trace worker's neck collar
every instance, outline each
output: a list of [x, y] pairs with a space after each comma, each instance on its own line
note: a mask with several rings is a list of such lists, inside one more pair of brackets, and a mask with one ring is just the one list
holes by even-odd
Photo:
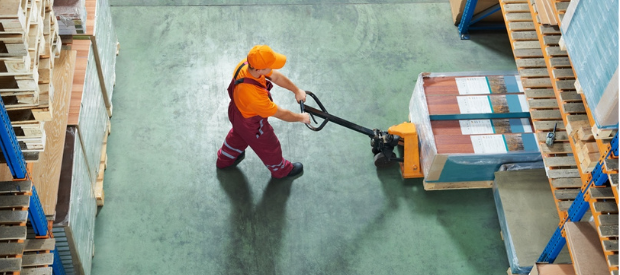
[[270, 73], [271, 71], [271, 69], [263, 69], [259, 70], [250, 68], [248, 68], [248, 70], [251, 75], [256, 78], [260, 78], [262, 75], [266, 75]]
[[252, 69], [248, 69], [249, 73], [255, 78], [260, 78], [261, 74], [257, 71], [259, 70]]

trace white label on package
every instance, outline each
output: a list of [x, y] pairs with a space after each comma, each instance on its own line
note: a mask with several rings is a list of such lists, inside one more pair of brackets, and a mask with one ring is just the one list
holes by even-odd
[[486, 77], [468, 77], [466, 78], [455, 78], [459, 94], [465, 95], [466, 94], [490, 94], [491, 92], [488, 85]]
[[482, 134], [493, 134], [494, 130], [490, 119], [484, 119], [482, 120], [459, 120], [460, 125], [461, 129], [463, 135]]
[[506, 145], [502, 135], [483, 135], [481, 136], [471, 136], [471, 140], [473, 145], [474, 151], [477, 154], [490, 154], [503, 153], [507, 153]]
[[525, 96], [526, 95], [518, 95], [518, 97], [522, 112], [529, 112], [529, 105]]
[[533, 131], [532, 127], [530, 123], [529, 119], [525, 118], [521, 118], [521, 124], [522, 124], [524, 129], [524, 133], [532, 133]]
[[492, 113], [492, 108], [488, 96], [457, 96], [457, 100], [460, 111], [461, 114], [480, 113]]
[[524, 92], [524, 89], [521, 81], [521, 77], [519, 75], [514, 78], [516, 78], [516, 82], [518, 86], [518, 88], [520, 92]]

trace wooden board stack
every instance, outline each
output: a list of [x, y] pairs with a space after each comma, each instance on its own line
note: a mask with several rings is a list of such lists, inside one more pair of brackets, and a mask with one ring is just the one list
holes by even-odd
[[[477, 188], [491, 188], [495, 172], [502, 164], [514, 162], [533, 162], [540, 161], [540, 156], [533, 133], [525, 98], [514, 74], [498, 74], [479, 72], [469, 73], [430, 74], [426, 73], [420, 74], [410, 103], [410, 119], [416, 126], [420, 141], [421, 162], [425, 177], [424, 186], [426, 190]], [[474, 168], [478, 173], [468, 173]]]
[[529, 117], [529, 114], [523, 93], [517, 83], [517, 78], [513, 75], [491, 75], [474, 77], [439, 76], [424, 78], [424, 87], [429, 115], [431, 120], [438, 120], [456, 118], [502, 118]]
[[43, 125], [45, 121], [51, 120], [52, 116], [51, 102], [53, 98], [54, 89], [51, 81], [55, 58], [59, 56], [61, 44], [58, 32], [58, 24], [52, 10], [52, 0], [8, 0], [0, 2], [0, 24], [2, 28], [0, 32], [0, 93], [10, 118], [18, 140], [24, 153], [31, 156], [26, 161], [36, 160], [37, 153], [44, 150], [46, 140]]

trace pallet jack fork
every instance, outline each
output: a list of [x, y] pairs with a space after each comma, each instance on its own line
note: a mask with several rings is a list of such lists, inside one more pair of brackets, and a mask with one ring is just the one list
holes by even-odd
[[[314, 131], [320, 131], [330, 121], [347, 128], [366, 135], [370, 137], [375, 166], [380, 167], [386, 167], [398, 162], [400, 166], [403, 178], [422, 178], [423, 176], [419, 161], [418, 138], [417, 132], [414, 124], [410, 122], [406, 122], [390, 127], [387, 132], [376, 129], [369, 129], [330, 114], [326, 110], [316, 95], [311, 92], [307, 91], [306, 94], [313, 98], [320, 110], [300, 102], [301, 112], [305, 112], [309, 113], [315, 123], [320, 125], [318, 127], [308, 124], [305, 126]], [[402, 153], [403, 157], [397, 157], [393, 149], [398, 146], [402, 147]], [[323, 120], [320, 124], [316, 121], [315, 116], [322, 118]]]

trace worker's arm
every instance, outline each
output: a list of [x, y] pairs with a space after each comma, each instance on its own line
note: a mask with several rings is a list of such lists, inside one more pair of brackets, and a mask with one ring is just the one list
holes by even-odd
[[276, 113], [272, 116], [284, 121], [291, 122], [301, 122], [307, 124], [311, 123], [310, 122], [310, 118], [308, 113], [295, 113], [291, 111], [286, 109], [282, 109], [282, 108], [278, 106]]
[[306, 92], [303, 90], [298, 88], [292, 81], [282, 74], [275, 70], [272, 70], [272, 73], [270, 77], [271, 81], [277, 85], [291, 91], [295, 94], [296, 101], [300, 103], [300, 100], [306, 101]]

